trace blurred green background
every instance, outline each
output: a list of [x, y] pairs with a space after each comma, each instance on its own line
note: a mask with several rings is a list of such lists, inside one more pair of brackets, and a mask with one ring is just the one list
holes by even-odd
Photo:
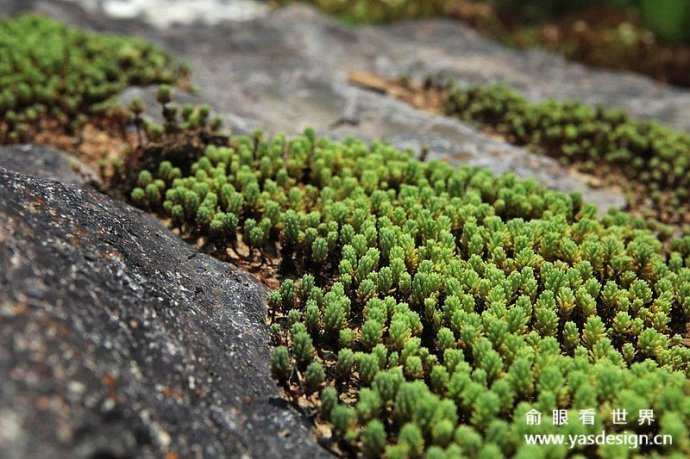
[[670, 42], [679, 43], [685, 43], [690, 42], [690, 0], [492, 0], [498, 10], [509, 11], [513, 13], [518, 12], [527, 20], [546, 20], [555, 16], [597, 5], [604, 5], [633, 10], [639, 13], [642, 20], [657, 36]]

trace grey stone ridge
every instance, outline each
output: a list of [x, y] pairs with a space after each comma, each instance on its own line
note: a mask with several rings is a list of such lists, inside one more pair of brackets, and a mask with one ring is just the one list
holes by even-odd
[[161, 225], [154, 217], [85, 187], [25, 176], [0, 167], [0, 458], [162, 458], [169, 451], [180, 457], [320, 457], [328, 454], [316, 443], [304, 419], [285, 406], [269, 373], [270, 351], [264, 321], [265, 289], [252, 277], [193, 249]]

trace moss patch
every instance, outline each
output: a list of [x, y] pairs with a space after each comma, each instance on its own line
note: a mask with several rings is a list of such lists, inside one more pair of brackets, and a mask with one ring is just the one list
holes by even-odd
[[350, 83], [397, 98], [425, 111], [452, 116], [478, 125], [480, 129], [492, 135], [498, 135], [507, 141], [555, 158], [564, 166], [571, 166], [596, 178], [599, 184], [622, 186], [626, 192], [628, 209], [640, 215], [686, 230], [690, 221], [690, 206], [688, 191], [690, 180], [690, 135], [667, 127], [657, 122], [632, 118], [623, 111], [600, 106], [594, 107], [575, 101], [558, 102], [553, 99], [533, 104], [519, 93], [503, 85], [474, 85], [466, 87], [448, 83], [443, 76], [431, 76], [423, 84], [404, 78], [386, 78], [366, 72], [353, 72], [348, 77]]
[[104, 115], [113, 107], [113, 96], [128, 86], [168, 82], [175, 82], [186, 75], [186, 69], [166, 53], [141, 40], [102, 34], [88, 33], [37, 15], [26, 15], [13, 19], [6, 19], [0, 22], [0, 144], [31, 140], [36, 133], [49, 131], [55, 135], [72, 134], [90, 119]]
[[598, 107], [592, 108], [582, 103], [573, 101], [561, 102], [552, 100], [532, 103], [515, 91], [501, 85], [482, 85], [466, 87], [451, 86], [444, 107], [445, 113], [480, 125], [507, 138], [510, 142], [521, 145], [558, 159], [564, 165], [574, 164], [580, 170], [622, 185], [628, 190], [628, 202], [632, 209], [640, 210], [645, 216], [656, 218], [666, 223], [685, 226], [690, 222], [690, 209], [688, 190], [690, 186], [690, 135], [675, 131], [657, 122], [630, 118], [624, 111]]
[[[533, 181], [522, 181], [509, 174], [497, 178], [485, 170], [420, 161], [384, 143], [366, 144], [355, 139], [335, 143], [308, 130], [299, 137], [233, 136], [223, 144], [208, 146], [192, 165], [177, 165], [166, 159], [153, 169], [139, 172], [131, 197], [136, 204], [167, 217], [175, 228], [219, 252], [247, 247], [249, 258], [279, 260], [282, 283], [269, 297], [270, 330], [276, 347], [272, 362], [273, 374], [298, 407], [312, 415], [325, 444], [340, 454], [363, 454], [370, 457], [494, 457], [568, 454], [567, 446], [535, 447], [524, 444], [527, 433], [596, 434], [600, 432], [673, 435], [673, 446], [638, 448], [640, 454], [689, 453], [690, 373], [690, 238], [661, 241], [645, 221], [617, 210], [602, 218], [577, 195], [546, 190]], [[584, 455], [607, 457], [628, 453], [628, 445], [578, 446], [573, 450]], [[526, 415], [533, 408], [545, 414], [541, 426], [526, 425]], [[553, 426], [551, 411], [563, 409], [570, 419], [569, 425]], [[612, 410], [625, 409], [630, 415], [626, 425], [613, 424]], [[640, 425], [636, 419], [641, 409], [654, 409], [654, 422]], [[579, 423], [580, 410], [594, 409], [592, 426]]]

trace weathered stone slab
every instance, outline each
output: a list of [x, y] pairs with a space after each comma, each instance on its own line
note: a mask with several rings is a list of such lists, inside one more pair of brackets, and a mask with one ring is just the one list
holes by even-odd
[[303, 420], [280, 401], [277, 388], [268, 371], [269, 349], [264, 320], [264, 288], [247, 274], [196, 251], [161, 225], [153, 216], [113, 200], [89, 188], [20, 175], [0, 168], [0, 397], [0, 458], [163, 457], [170, 451], [182, 457], [318, 457], [327, 454], [313, 440]]

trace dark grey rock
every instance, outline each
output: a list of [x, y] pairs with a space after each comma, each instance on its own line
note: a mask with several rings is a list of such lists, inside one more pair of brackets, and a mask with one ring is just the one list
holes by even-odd
[[95, 173], [78, 160], [63, 153], [47, 147], [29, 144], [0, 147], [0, 167], [17, 172], [38, 177], [47, 178], [65, 183], [83, 184], [97, 179]]
[[0, 458], [96, 458], [163, 457], [170, 451], [181, 457], [323, 457], [327, 453], [315, 444], [302, 418], [277, 402], [279, 393], [268, 371], [269, 350], [264, 321], [264, 289], [254, 278], [193, 249], [164, 228], [154, 217], [113, 200], [91, 189], [25, 176], [0, 168], [0, 397]]

